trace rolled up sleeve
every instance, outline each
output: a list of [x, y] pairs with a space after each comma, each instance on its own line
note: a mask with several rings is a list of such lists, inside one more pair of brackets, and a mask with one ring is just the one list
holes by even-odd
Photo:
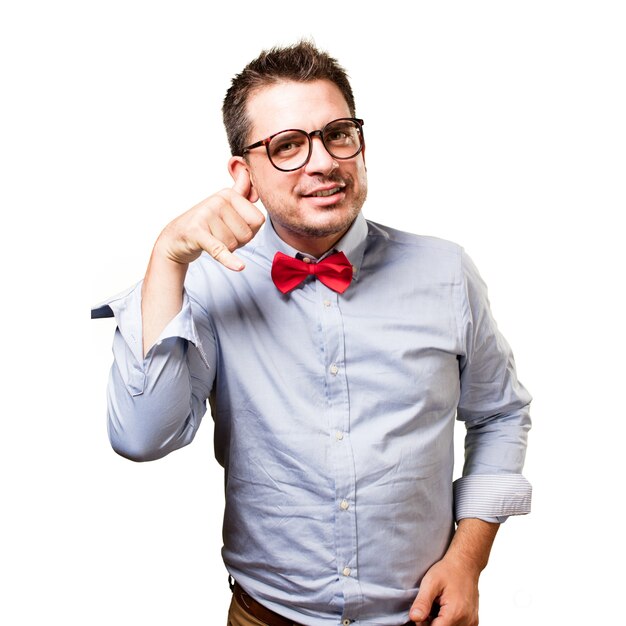
[[524, 464], [528, 433], [531, 423], [529, 412], [531, 396], [518, 380], [512, 351], [497, 327], [490, 310], [486, 287], [470, 259], [464, 255], [463, 270], [465, 286], [462, 307], [464, 354], [459, 360], [461, 387], [461, 394], [456, 416], [466, 424], [464, 475], [454, 484], [456, 519], [474, 517], [493, 522], [504, 522], [508, 516], [530, 513], [531, 486], [521, 473]]
[[115, 317], [117, 324], [113, 344], [114, 362], [111, 369], [108, 387], [108, 429], [111, 445], [118, 454], [135, 461], [147, 461], [160, 458], [192, 442], [206, 410], [206, 401], [211, 388], [215, 370], [215, 342], [208, 318], [185, 290], [181, 311], [171, 320], [148, 353], [143, 357], [141, 310], [141, 282], [128, 290], [92, 309], [92, 317]]

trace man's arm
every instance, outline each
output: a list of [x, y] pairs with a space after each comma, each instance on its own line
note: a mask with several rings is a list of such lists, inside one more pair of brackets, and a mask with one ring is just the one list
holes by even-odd
[[416, 623], [426, 623], [434, 600], [441, 605], [439, 616], [432, 621], [433, 626], [475, 626], [478, 622], [478, 582], [480, 574], [486, 565], [499, 523], [511, 515], [528, 513], [530, 508], [530, 485], [521, 474], [530, 422], [528, 407], [531, 397], [517, 379], [512, 351], [500, 333], [491, 314], [486, 287], [470, 259], [464, 254], [462, 260], [464, 291], [460, 316], [462, 320], [464, 353], [459, 360], [461, 393], [457, 413], [458, 419], [464, 421], [467, 428], [463, 476], [455, 482], [454, 503], [458, 528], [444, 557], [427, 571], [420, 585], [420, 590], [409, 615]]
[[455, 519], [476, 518], [491, 522], [504, 522], [509, 515], [527, 514], [530, 510], [531, 486], [522, 474], [528, 434], [531, 424], [529, 409], [531, 396], [518, 379], [512, 350], [500, 332], [491, 312], [486, 285], [471, 260], [464, 254], [462, 258], [463, 295], [461, 309], [463, 351], [459, 357], [460, 389], [457, 418], [466, 425], [465, 460], [462, 476], [454, 484]]
[[263, 215], [249, 200], [257, 200], [245, 167], [236, 167], [230, 170], [235, 180], [234, 188], [221, 191], [207, 199], [169, 224], [157, 239], [141, 290], [137, 287], [107, 304], [118, 322], [113, 349], [115, 360], [111, 372], [108, 390], [109, 437], [113, 448], [122, 456], [138, 461], [157, 459], [191, 442], [206, 410], [206, 401], [215, 373], [215, 342], [208, 312], [202, 308], [202, 293], [195, 295], [182, 290], [189, 264], [205, 250], [229, 269], [240, 270], [244, 264], [231, 253], [252, 238], [264, 221]]
[[226, 189], [206, 199], [170, 223], [163, 231], [155, 244], [142, 287], [143, 352], [145, 356], [163, 330], [182, 308], [183, 286], [189, 264], [200, 256], [203, 251], [209, 253], [214, 259], [233, 271], [241, 271], [245, 265], [232, 252], [250, 241], [264, 223], [264, 215], [249, 201], [258, 199], [252, 189], [248, 172], [241, 166], [236, 170], [237, 175], [233, 189]]
[[432, 622], [433, 626], [476, 626], [478, 622], [478, 583], [480, 574], [487, 564], [492, 545], [500, 524], [467, 518], [460, 521], [452, 542], [443, 558], [432, 566], [425, 575], [421, 583], [419, 592], [411, 608], [409, 617], [418, 624], [431, 623], [427, 621], [435, 600], [440, 606], [438, 617]]

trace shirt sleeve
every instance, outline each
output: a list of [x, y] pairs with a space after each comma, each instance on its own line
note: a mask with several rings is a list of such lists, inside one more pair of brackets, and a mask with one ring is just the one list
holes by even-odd
[[518, 380], [511, 348], [499, 331], [490, 310], [486, 286], [469, 257], [463, 253], [462, 338], [465, 349], [459, 361], [461, 389], [457, 418], [466, 424], [465, 459], [462, 477], [454, 484], [455, 514], [457, 520], [472, 517], [492, 522], [503, 522], [511, 515], [530, 513], [531, 486], [521, 473], [524, 463], [528, 432], [531, 424], [529, 413], [530, 395]]
[[92, 309], [92, 318], [115, 316], [117, 324], [113, 344], [114, 362], [111, 369], [107, 391], [108, 405], [108, 431], [111, 444], [115, 451], [126, 458], [137, 461], [147, 461], [160, 458], [192, 442], [206, 410], [206, 401], [213, 383], [215, 368], [215, 341], [208, 316], [185, 289], [182, 309], [162, 332], [155, 344], [144, 357], [142, 344], [141, 283]]

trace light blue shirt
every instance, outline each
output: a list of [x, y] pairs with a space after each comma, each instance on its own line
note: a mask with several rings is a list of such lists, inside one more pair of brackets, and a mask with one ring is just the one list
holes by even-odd
[[[530, 511], [530, 486], [521, 474], [530, 422], [528, 412], [530, 396], [517, 380], [512, 354], [491, 316], [485, 285], [461, 247], [446, 241], [404, 233], [367, 221], [360, 215], [334, 250], [343, 250], [355, 268], [353, 282], [342, 296], [311, 277], [285, 296], [271, 282], [270, 270], [275, 251], [297, 255], [267, 224], [252, 242], [237, 252], [247, 264], [243, 273], [230, 272], [205, 254], [189, 266], [182, 310], [163, 332], [157, 343], [143, 359], [139, 285], [94, 310], [95, 317], [114, 314], [118, 322], [109, 388], [109, 435], [115, 451], [134, 460], [154, 460], [191, 442], [201, 422], [209, 395], [215, 424], [215, 453], [225, 470], [224, 560], [229, 573], [259, 602], [290, 619], [313, 626], [336, 626], [352, 619], [359, 626], [404, 624], [424, 572], [447, 551], [456, 519], [475, 516], [492, 522]], [[455, 417], [467, 425], [464, 476], [453, 485], [453, 431]]]

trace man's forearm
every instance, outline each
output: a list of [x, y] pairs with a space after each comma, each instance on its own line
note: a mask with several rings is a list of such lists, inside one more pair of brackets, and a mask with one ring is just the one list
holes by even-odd
[[457, 561], [465, 567], [475, 572], [477, 577], [487, 564], [492, 546], [500, 524], [486, 522], [479, 519], [467, 518], [459, 521], [458, 526], [451, 543], [443, 559], [449, 559]]
[[154, 249], [147, 269], [142, 288], [142, 317], [143, 339], [143, 351], [144, 357], [154, 344], [165, 327], [181, 310], [183, 299], [183, 286], [188, 266], [168, 259], [158, 251], [158, 242]]

